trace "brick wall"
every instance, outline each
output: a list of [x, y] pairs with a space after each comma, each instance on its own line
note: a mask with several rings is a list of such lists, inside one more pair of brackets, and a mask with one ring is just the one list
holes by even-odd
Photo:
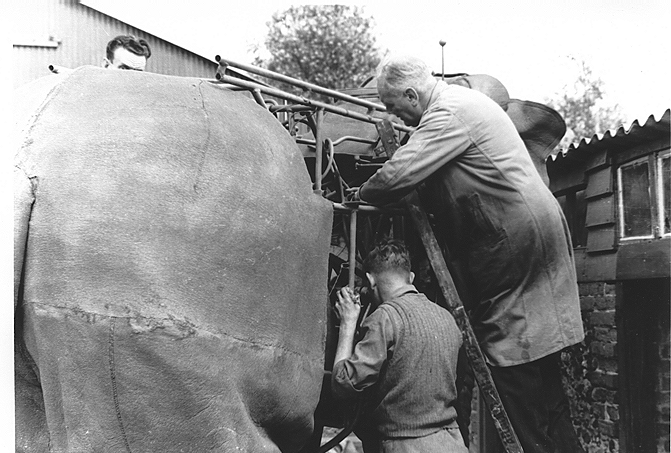
[[669, 280], [649, 279], [622, 283], [622, 291], [618, 290], [617, 297], [623, 300], [616, 300], [616, 285], [608, 282], [580, 283], [579, 288], [582, 315], [586, 336], [584, 342], [569, 349], [562, 354], [565, 387], [570, 401], [572, 420], [586, 453], [594, 453], [628, 451], [670, 453], [670, 391], [671, 365], [669, 339]]
[[660, 453], [668, 453], [671, 451], [670, 438], [670, 404], [671, 394], [669, 386], [671, 378], [671, 372], [669, 324], [668, 316], [659, 316], [657, 330], [659, 333], [659, 338], [658, 349], [660, 361], [660, 370], [655, 387], [655, 392], [657, 396], [656, 404], [657, 412], [656, 416], [657, 430], [657, 451]]
[[571, 348], [562, 355], [564, 366], [564, 382], [570, 402], [572, 420], [584, 448], [588, 453], [619, 452], [618, 360], [617, 355], [616, 299], [615, 284], [600, 282], [598, 283], [583, 283], [579, 285], [581, 308], [586, 337], [584, 342]]

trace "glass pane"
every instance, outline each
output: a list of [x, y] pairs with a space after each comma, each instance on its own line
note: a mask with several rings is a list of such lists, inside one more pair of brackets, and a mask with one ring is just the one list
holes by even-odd
[[649, 236], [652, 234], [649, 170], [647, 161], [640, 161], [620, 168], [621, 173], [622, 194], [624, 229], [622, 237]]
[[663, 188], [662, 192], [663, 214], [662, 218], [663, 220], [663, 231], [665, 235], [671, 233], [670, 217], [671, 207], [671, 171], [670, 167], [671, 159], [671, 155], [667, 155], [662, 158], [662, 168], [661, 173]]

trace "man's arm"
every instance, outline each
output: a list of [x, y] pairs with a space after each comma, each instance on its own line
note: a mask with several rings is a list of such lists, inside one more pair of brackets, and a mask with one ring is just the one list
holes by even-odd
[[356, 330], [358, 317], [360, 312], [361, 306], [349, 287], [344, 287], [337, 293], [338, 299], [336, 303], [336, 310], [340, 320], [339, 338], [334, 363], [351, 358], [354, 345], [354, 337]]
[[389, 318], [380, 307], [366, 319], [362, 325], [362, 329], [365, 333], [363, 339], [354, 346], [354, 335], [359, 308], [356, 307], [351, 292], [345, 296], [341, 296], [336, 304], [341, 321], [339, 340], [334, 363], [331, 386], [336, 398], [350, 398], [376, 382], [383, 365], [387, 358], [389, 351], [393, 349], [393, 328]]
[[455, 115], [444, 109], [435, 109], [426, 111], [418, 128], [409, 139], [408, 143], [397, 150], [392, 159], [388, 160], [367, 182], [360, 187], [358, 194], [358, 198], [366, 202], [379, 205], [385, 204], [399, 200], [441, 167], [465, 151], [471, 144], [471, 139], [468, 130]]

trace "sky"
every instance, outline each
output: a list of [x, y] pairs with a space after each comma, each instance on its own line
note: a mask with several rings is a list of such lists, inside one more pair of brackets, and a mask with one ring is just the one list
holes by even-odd
[[[441, 69], [441, 39], [447, 42], [444, 48], [446, 73], [488, 74], [497, 78], [505, 85], [513, 98], [543, 102], [570, 88], [577, 77], [579, 61], [585, 60], [595, 74], [604, 81], [606, 105], [617, 104], [629, 125], [635, 118], [644, 121], [653, 113], [658, 119], [671, 105], [669, 45], [671, 13], [671, 1], [665, 0], [568, 0], [553, 2], [519, 0], [455, 1], [431, 2], [420, 0], [409, 2], [372, 1], [352, 4], [363, 7], [364, 12], [374, 18], [378, 44], [392, 53], [412, 54], [423, 59], [438, 73]], [[251, 50], [255, 45], [262, 45], [272, 13], [298, 3], [283, 1], [237, 2], [233, 4], [210, 0], [196, 0], [158, 3], [145, 0], [81, 0], [86, 4], [141, 29], [208, 58], [220, 55], [230, 60], [250, 64], [253, 58]]]

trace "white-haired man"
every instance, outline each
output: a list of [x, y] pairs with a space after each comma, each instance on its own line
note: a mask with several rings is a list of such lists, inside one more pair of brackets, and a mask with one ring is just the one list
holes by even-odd
[[576, 274], [569, 232], [561, 208], [542, 180], [512, 122], [500, 106], [483, 94], [470, 89], [437, 81], [424, 62], [412, 57], [392, 57], [380, 65], [377, 83], [380, 98], [388, 110], [408, 125], [417, 127], [407, 142], [359, 190], [353, 197], [378, 206], [397, 201], [421, 184], [420, 196], [435, 218], [438, 239], [447, 245], [462, 274], [472, 299], [468, 306], [474, 329], [488, 360], [498, 390], [525, 452], [576, 452], [582, 450], [571, 424], [567, 399], [561, 386], [560, 350], [584, 340], [580, 310]]

